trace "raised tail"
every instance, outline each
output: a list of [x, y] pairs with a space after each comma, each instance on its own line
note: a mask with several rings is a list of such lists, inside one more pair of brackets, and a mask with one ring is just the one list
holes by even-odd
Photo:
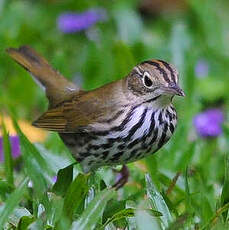
[[17, 49], [15, 48], [9, 48], [6, 50], [11, 57], [18, 63], [24, 67], [40, 84], [44, 87], [46, 91], [46, 95], [49, 100], [49, 107], [54, 107], [58, 104], [62, 102], [71, 98], [76, 92], [80, 90], [78, 86], [73, 83], [69, 81], [58, 72], [51, 67], [45, 58], [38, 54], [35, 50], [28, 46], [22, 46]]

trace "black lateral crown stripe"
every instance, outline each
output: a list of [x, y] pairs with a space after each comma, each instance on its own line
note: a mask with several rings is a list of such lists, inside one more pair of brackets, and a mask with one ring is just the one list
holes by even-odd
[[160, 67], [160, 66], [157, 62], [149, 61], [145, 61], [140, 64], [145, 64], [145, 63], [155, 66], [160, 72], [163, 76], [165, 81], [169, 83], [171, 82], [167, 74], [164, 69]]
[[162, 60], [157, 60], [160, 61], [165, 67], [165, 69], [166, 67], [169, 72], [170, 70], [172, 80], [176, 83], [176, 78], [173, 70], [170, 65], [166, 62]]

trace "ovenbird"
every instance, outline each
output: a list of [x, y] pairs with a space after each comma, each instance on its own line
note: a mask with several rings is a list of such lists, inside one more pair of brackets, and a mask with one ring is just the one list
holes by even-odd
[[[27, 46], [23, 46], [17, 49], [13, 48], [6, 49], [12, 58], [26, 69], [44, 87], [49, 103], [49, 109], [33, 123], [34, 126], [45, 129], [58, 132], [65, 145], [69, 148], [75, 158], [81, 165], [85, 173], [103, 166], [108, 165], [124, 164], [138, 160], [150, 154], [154, 153], [159, 149], [169, 140], [173, 133], [177, 122], [177, 115], [172, 103], [174, 95], [184, 96], [184, 93], [178, 85], [178, 73], [174, 67], [166, 62], [161, 60], [153, 60], [145, 61], [135, 66], [132, 70], [125, 78], [105, 85], [99, 88], [89, 91], [85, 91], [81, 89], [73, 83], [69, 81], [51, 67], [46, 60], [31, 48]], [[124, 176], [114, 186], [121, 187], [128, 179]], [[122, 172], [127, 172], [125, 167]]]

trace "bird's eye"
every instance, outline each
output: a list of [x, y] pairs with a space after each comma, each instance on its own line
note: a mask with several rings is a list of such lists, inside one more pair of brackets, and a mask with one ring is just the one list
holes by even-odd
[[149, 73], [145, 72], [143, 76], [143, 81], [145, 86], [149, 88], [153, 85], [153, 83], [149, 76], [150, 76]]

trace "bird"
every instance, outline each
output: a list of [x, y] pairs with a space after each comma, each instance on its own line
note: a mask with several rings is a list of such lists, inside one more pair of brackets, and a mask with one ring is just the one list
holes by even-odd
[[125, 77], [89, 91], [84, 90], [66, 78], [51, 66], [46, 59], [29, 46], [24, 45], [18, 48], [9, 48], [6, 50], [10, 57], [26, 69], [45, 91], [49, 102], [48, 109], [36, 120], [32, 123], [36, 127], [57, 132], [76, 160], [82, 167], [83, 173], [93, 172], [103, 166], [108, 166], [123, 165], [120, 179], [112, 186], [117, 189], [121, 188], [128, 180], [129, 172], [125, 164], [139, 160], [158, 151], [162, 146], [166, 144], [173, 134], [177, 125], [177, 113], [172, 103], [174, 96], [185, 96], [184, 92], [179, 86], [179, 76], [178, 72], [174, 66], [162, 60], [154, 59], [144, 61], [136, 65]]

